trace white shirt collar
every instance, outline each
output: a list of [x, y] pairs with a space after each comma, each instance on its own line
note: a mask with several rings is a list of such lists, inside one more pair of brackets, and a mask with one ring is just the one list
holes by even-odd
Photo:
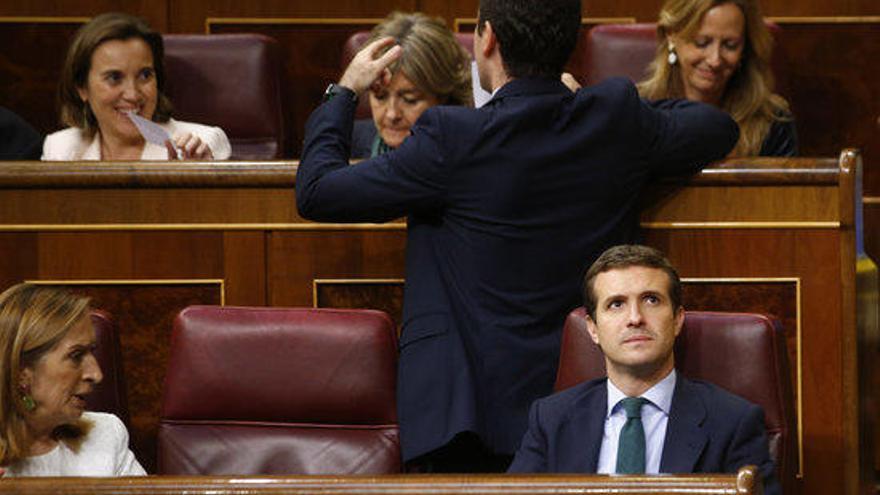
[[[676, 382], [676, 372], [674, 368], [668, 375], [646, 391], [640, 396], [648, 400], [655, 406], [660, 409], [667, 415], [670, 413], [672, 398]], [[628, 397], [614, 385], [610, 379], [607, 379], [607, 400], [606, 419], [612, 414], [622, 399]]]

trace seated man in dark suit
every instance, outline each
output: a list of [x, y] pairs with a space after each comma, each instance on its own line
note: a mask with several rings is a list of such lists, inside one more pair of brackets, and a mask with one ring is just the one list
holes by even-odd
[[638, 227], [639, 196], [651, 179], [694, 172], [712, 160], [723, 159], [738, 139], [738, 128], [727, 114], [711, 106], [681, 100], [659, 110], [641, 100], [631, 80], [616, 79], [572, 93], [559, 79], [576, 43], [581, 23], [580, 0], [481, 0], [474, 45], [479, 80], [493, 98], [479, 109], [440, 105], [424, 110], [398, 149], [350, 166], [352, 126], [358, 97], [371, 86], [388, 84], [388, 78], [403, 49], [390, 37], [377, 39], [361, 50], [306, 123], [303, 153], [296, 177], [296, 201], [302, 217], [324, 222], [381, 222], [407, 216], [406, 280], [399, 360], [398, 403], [402, 457], [410, 467], [436, 472], [505, 470], [525, 430], [529, 403], [552, 392], [562, 327], [568, 311], [578, 303], [583, 265], [610, 246], [634, 241]]
[[674, 366], [673, 344], [684, 322], [684, 310], [680, 301], [681, 288], [678, 274], [661, 252], [647, 246], [621, 245], [605, 251], [588, 270], [584, 282], [587, 327], [592, 339], [604, 352], [608, 378], [589, 381], [535, 402], [530, 409], [528, 428], [509, 472], [626, 473], [659, 473], [734, 472], [744, 465], [757, 464], [764, 479], [766, 494], [779, 494], [764, 425], [764, 413], [760, 407], [706, 382], [693, 381], [677, 375]]

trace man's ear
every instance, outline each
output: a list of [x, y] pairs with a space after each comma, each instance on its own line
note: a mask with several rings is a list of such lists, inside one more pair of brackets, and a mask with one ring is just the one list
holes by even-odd
[[599, 345], [599, 339], [597, 326], [592, 318], [591, 318], [588, 313], [585, 317], [586, 326], [591, 338], [595, 344]]
[[491, 25], [490, 21], [484, 21], [483, 32], [481, 36], [484, 40], [482, 44], [483, 56], [487, 58], [497, 49], [497, 38]]
[[682, 305], [676, 311], [674, 324], [675, 326], [675, 336], [677, 337], [682, 330], [685, 316], [685, 311]]

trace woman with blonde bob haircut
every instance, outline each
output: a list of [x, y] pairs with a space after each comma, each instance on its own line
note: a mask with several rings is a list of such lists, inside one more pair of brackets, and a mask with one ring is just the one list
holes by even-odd
[[661, 10], [657, 25], [658, 45], [655, 57], [649, 68], [649, 77], [639, 84], [640, 95], [648, 99], [685, 98], [715, 105], [729, 112], [740, 127], [740, 139], [731, 156], [791, 156], [797, 154], [797, 140], [793, 120], [787, 101], [773, 92], [774, 82], [770, 66], [773, 40], [760, 13], [757, 0], [667, 0]]
[[144, 471], [128, 448], [128, 434], [122, 422], [112, 414], [85, 412], [85, 398], [103, 378], [93, 352], [95, 348], [95, 332], [91, 322], [89, 300], [61, 290], [29, 284], [18, 284], [0, 294], [0, 466], [4, 476], [110, 476], [143, 475]]
[[[470, 57], [441, 19], [429, 17], [421, 13], [408, 13], [394, 12], [373, 29], [367, 44], [382, 37], [393, 37], [402, 49], [402, 56], [390, 66], [385, 76], [370, 89], [369, 98], [374, 123], [359, 121], [355, 123], [352, 150], [352, 156], [358, 158], [375, 156], [398, 147], [410, 133], [410, 129], [424, 110], [435, 105], [450, 105], [473, 106]], [[376, 56], [384, 54], [385, 49]]]

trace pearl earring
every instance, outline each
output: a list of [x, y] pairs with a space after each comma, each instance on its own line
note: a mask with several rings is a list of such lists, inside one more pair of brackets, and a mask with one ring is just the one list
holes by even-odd
[[668, 45], [668, 49], [669, 53], [668, 54], [667, 61], [669, 65], [675, 65], [677, 62], [678, 57], [677, 56], [673, 42], [669, 42]]

